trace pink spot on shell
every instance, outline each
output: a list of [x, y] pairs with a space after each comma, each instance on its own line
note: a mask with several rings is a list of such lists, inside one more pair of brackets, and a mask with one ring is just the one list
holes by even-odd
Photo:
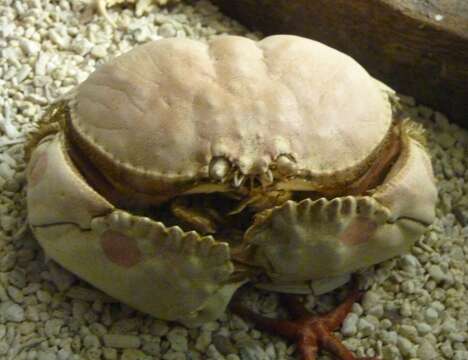
[[358, 217], [345, 229], [340, 238], [342, 243], [349, 245], [354, 245], [361, 244], [370, 240], [370, 239], [374, 234], [377, 228], [377, 224], [373, 221], [367, 218], [362, 217]]
[[32, 187], [36, 186], [43, 178], [47, 168], [48, 162], [48, 158], [46, 150], [36, 157], [34, 159], [30, 167], [28, 179], [28, 184], [31, 188]]
[[137, 245], [136, 239], [130, 237], [122, 233], [112, 230], [106, 230], [101, 236], [101, 245], [106, 256], [114, 263], [120, 266], [127, 268], [134, 266], [142, 259], [142, 255]]

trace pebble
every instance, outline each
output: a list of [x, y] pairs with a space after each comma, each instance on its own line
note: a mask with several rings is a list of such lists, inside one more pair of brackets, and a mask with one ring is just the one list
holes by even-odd
[[359, 318], [355, 313], [352, 313], [348, 314], [344, 321], [342, 325], [341, 332], [346, 336], [352, 336], [356, 334], [357, 332], [357, 325]]
[[451, 344], [449, 340], [446, 340], [440, 347], [440, 349], [442, 353], [446, 358], [451, 359], [452, 359], [453, 355], [453, 349]]
[[425, 318], [428, 323], [431, 324], [435, 323], [438, 319], [439, 316], [437, 311], [434, 308], [428, 307], [424, 313]]
[[430, 342], [423, 340], [420, 344], [417, 351], [417, 355], [420, 359], [421, 360], [431, 360], [436, 359], [438, 355], [436, 350]]
[[362, 335], [367, 336], [371, 335], [375, 330], [375, 326], [364, 318], [360, 318], [358, 322], [358, 330]]
[[104, 58], [108, 55], [107, 51], [107, 47], [103, 45], [97, 45], [92, 48], [91, 53], [94, 57], [99, 58]]
[[397, 345], [401, 353], [409, 357], [414, 357], [416, 352], [416, 348], [412, 343], [412, 342], [407, 339], [403, 337], [399, 336], [397, 341]]
[[195, 348], [200, 351], [205, 351], [211, 343], [211, 332], [206, 331], [202, 331], [197, 339], [195, 344]]
[[16, 255], [14, 252], [10, 252], [5, 254], [0, 258], [0, 272], [5, 272], [9, 271], [15, 266], [16, 260]]
[[106, 360], [116, 360], [118, 356], [117, 350], [112, 348], [105, 347], [104, 349], [103, 347], [103, 358]]
[[37, 299], [41, 302], [47, 304], [48, 304], [51, 302], [52, 298], [49, 292], [48, 291], [40, 290], [39, 290], [36, 295]]
[[23, 294], [20, 290], [13, 286], [8, 286], [7, 291], [9, 296], [14, 302], [18, 303], [22, 303], [24, 299], [24, 295]]
[[24, 321], [25, 322], [21, 322], [21, 323], [18, 327], [19, 333], [23, 334], [21, 335], [26, 335], [30, 334], [34, 332], [36, 328], [36, 324], [32, 322]]
[[445, 280], [446, 279], [446, 275], [443, 271], [439, 265], [431, 265], [428, 270], [430, 276], [437, 282], [441, 282]]
[[60, 360], [68, 360], [70, 359], [72, 355], [71, 351], [70, 351], [66, 349], [62, 348], [57, 353], [57, 359]]
[[357, 314], [355, 315], [361, 316], [364, 312], [362, 306], [358, 303], [357, 302], [352, 305], [352, 313]]
[[37, 356], [37, 360], [56, 360], [57, 358], [55, 354], [51, 352], [41, 351], [40, 351]]
[[425, 323], [417, 323], [416, 328], [419, 334], [423, 336], [431, 332], [432, 331], [432, 327], [429, 324]]
[[238, 344], [240, 357], [243, 360], [260, 360], [267, 359], [267, 356], [265, 352], [259, 345], [257, 342], [250, 340]]
[[176, 328], [167, 334], [167, 338], [171, 345], [172, 349], [176, 351], [183, 352], [187, 351], [188, 345], [187, 337], [180, 333], [179, 329]]
[[63, 325], [64, 325], [64, 321], [61, 319], [53, 319], [46, 321], [44, 329], [45, 329], [45, 334], [49, 337], [51, 337], [58, 336]]
[[90, 334], [91, 335], [86, 335], [83, 340], [83, 346], [86, 348], [96, 348], [100, 346], [100, 342], [98, 337]]
[[20, 322], [24, 321], [25, 317], [25, 314], [23, 308], [19, 305], [12, 302], [4, 302], [0, 304], [0, 317], [4, 318], [6, 322], [10, 321], [19, 323]]
[[214, 335], [212, 338], [212, 342], [213, 344], [220, 353], [226, 356], [227, 355], [232, 354], [237, 352], [236, 348], [229, 337], [222, 335]]
[[384, 311], [383, 304], [378, 304], [371, 307], [367, 310], [367, 313], [376, 317], [379, 319], [384, 315]]
[[389, 329], [393, 327], [393, 325], [391, 321], [392, 320], [390, 320], [386, 318], [382, 319], [380, 323], [380, 327], [383, 329]]
[[398, 334], [394, 331], [384, 331], [380, 333], [380, 336], [381, 338], [384, 343], [396, 345], [399, 337], [398, 338]]
[[211, 344], [208, 348], [206, 352], [206, 356], [207, 354], [208, 358], [218, 360], [224, 360], [224, 359], [223, 355], [219, 352], [213, 344]]
[[64, 50], [66, 50], [67, 49], [70, 42], [70, 41], [69, 37], [64, 35], [60, 33], [54, 29], [50, 29], [48, 33], [49, 38], [60, 48]]
[[8, 274], [8, 277], [9, 283], [19, 289], [23, 289], [26, 285], [26, 277], [24, 272], [19, 269], [15, 269]]
[[399, 329], [399, 333], [403, 336], [413, 341], [416, 341], [418, 337], [418, 333], [416, 327], [411, 325], [401, 325]]
[[454, 342], [458, 342], [462, 343], [465, 342], [466, 338], [465, 334], [459, 332], [456, 332], [448, 334], [448, 338]]
[[103, 339], [104, 345], [108, 347], [119, 348], [140, 348], [141, 342], [138, 336], [131, 335], [115, 334], [104, 334]]
[[73, 40], [70, 49], [73, 51], [77, 54], [81, 56], [83, 56], [89, 53], [93, 48], [93, 44], [87, 39], [83, 37], [80, 37]]
[[362, 305], [363, 309], [367, 312], [370, 309], [379, 304], [380, 300], [380, 296], [376, 293], [372, 291], [367, 291], [364, 296], [362, 300]]
[[403, 291], [404, 292], [408, 294], [412, 294], [415, 292], [416, 286], [414, 282], [409, 280], [410, 281], [404, 281], [406, 282], [402, 283], [401, 287]]
[[134, 349], [124, 349], [120, 358], [120, 360], [149, 360], [149, 359], [142, 351]]
[[161, 351], [161, 347], [159, 342], [151, 341], [145, 341], [142, 346], [142, 351], [143, 351], [147, 354], [155, 356], [157, 356], [159, 355]]
[[411, 305], [408, 301], [404, 301], [402, 305], [401, 306], [400, 311], [401, 315], [407, 317], [411, 317], [413, 314], [413, 309]]

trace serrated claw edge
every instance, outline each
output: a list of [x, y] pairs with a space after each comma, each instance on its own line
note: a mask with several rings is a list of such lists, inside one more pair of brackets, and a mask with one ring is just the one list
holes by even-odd
[[[296, 223], [312, 222], [317, 223], [341, 223], [344, 225], [352, 219], [359, 216], [364, 217], [379, 224], [385, 223], [390, 218], [390, 211], [370, 196], [357, 197], [351, 196], [346, 196], [329, 200], [322, 198], [315, 200], [309, 199], [305, 199], [299, 202], [289, 201], [284, 204], [265, 213], [247, 232], [248, 233], [255, 230], [255, 228], [274, 220], [277, 216], [285, 219], [281, 222], [292, 226]], [[250, 234], [245, 236], [249, 238]]]
[[110, 230], [123, 233], [127, 236], [139, 238], [147, 238], [152, 240], [156, 248], [169, 250], [175, 253], [184, 253], [197, 254], [208, 261], [211, 259], [213, 263], [222, 264], [230, 260], [230, 249], [228, 244], [217, 242], [210, 236], [202, 236], [194, 231], [185, 232], [178, 226], [167, 227], [160, 222], [157, 222], [145, 217], [135, 216], [121, 210], [118, 210], [106, 216], [93, 219], [91, 223], [91, 229], [99, 234], [103, 233]]
[[380, 227], [385, 226], [389, 217], [389, 210], [369, 196], [346, 196], [332, 199], [321, 198], [316, 200], [306, 199], [299, 202], [289, 201], [283, 205], [266, 212], [246, 231], [245, 240], [248, 245], [249, 257], [260, 266], [264, 268], [269, 275], [276, 278], [308, 280], [326, 275], [327, 271], [336, 275], [345, 270], [349, 271], [349, 264], [354, 264], [355, 250], [351, 249], [370, 242]]
[[[121, 210], [116, 210], [111, 214], [93, 219], [91, 223], [91, 230], [99, 246], [98, 253], [107, 269], [105, 281], [102, 274], [97, 276], [97, 282], [108, 292], [121, 299], [131, 300], [130, 304], [138, 309], [168, 320], [188, 321], [193, 324], [212, 319], [220, 311], [224, 309], [230, 299], [233, 290], [242, 284], [233, 280], [234, 265], [230, 260], [230, 249], [228, 243], [218, 242], [210, 236], [202, 236], [194, 231], [184, 232], [179, 226], [167, 227], [162, 223], [145, 217], [136, 216]], [[109, 282], [108, 276], [115, 280]], [[145, 288], [144, 292], [138, 289]]]

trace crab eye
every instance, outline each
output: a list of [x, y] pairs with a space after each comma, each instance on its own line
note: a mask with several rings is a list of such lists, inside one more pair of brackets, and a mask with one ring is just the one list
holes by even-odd
[[276, 163], [278, 171], [283, 174], [289, 174], [293, 172], [295, 168], [295, 164], [294, 162], [288, 155], [282, 154], [276, 159]]
[[216, 180], [222, 180], [225, 178], [229, 171], [231, 167], [231, 165], [229, 161], [223, 157], [216, 157], [211, 160], [209, 169], [209, 173], [210, 177]]

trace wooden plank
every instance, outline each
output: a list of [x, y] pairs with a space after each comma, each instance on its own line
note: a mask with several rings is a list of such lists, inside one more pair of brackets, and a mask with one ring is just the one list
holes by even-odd
[[286, 0], [211, 0], [227, 14], [253, 29], [259, 30], [266, 34], [290, 33], [318, 40], [350, 55], [363, 65], [371, 74], [402, 93], [412, 95], [421, 103], [448, 114], [454, 120], [468, 128], [468, 1], [462, 0]]

